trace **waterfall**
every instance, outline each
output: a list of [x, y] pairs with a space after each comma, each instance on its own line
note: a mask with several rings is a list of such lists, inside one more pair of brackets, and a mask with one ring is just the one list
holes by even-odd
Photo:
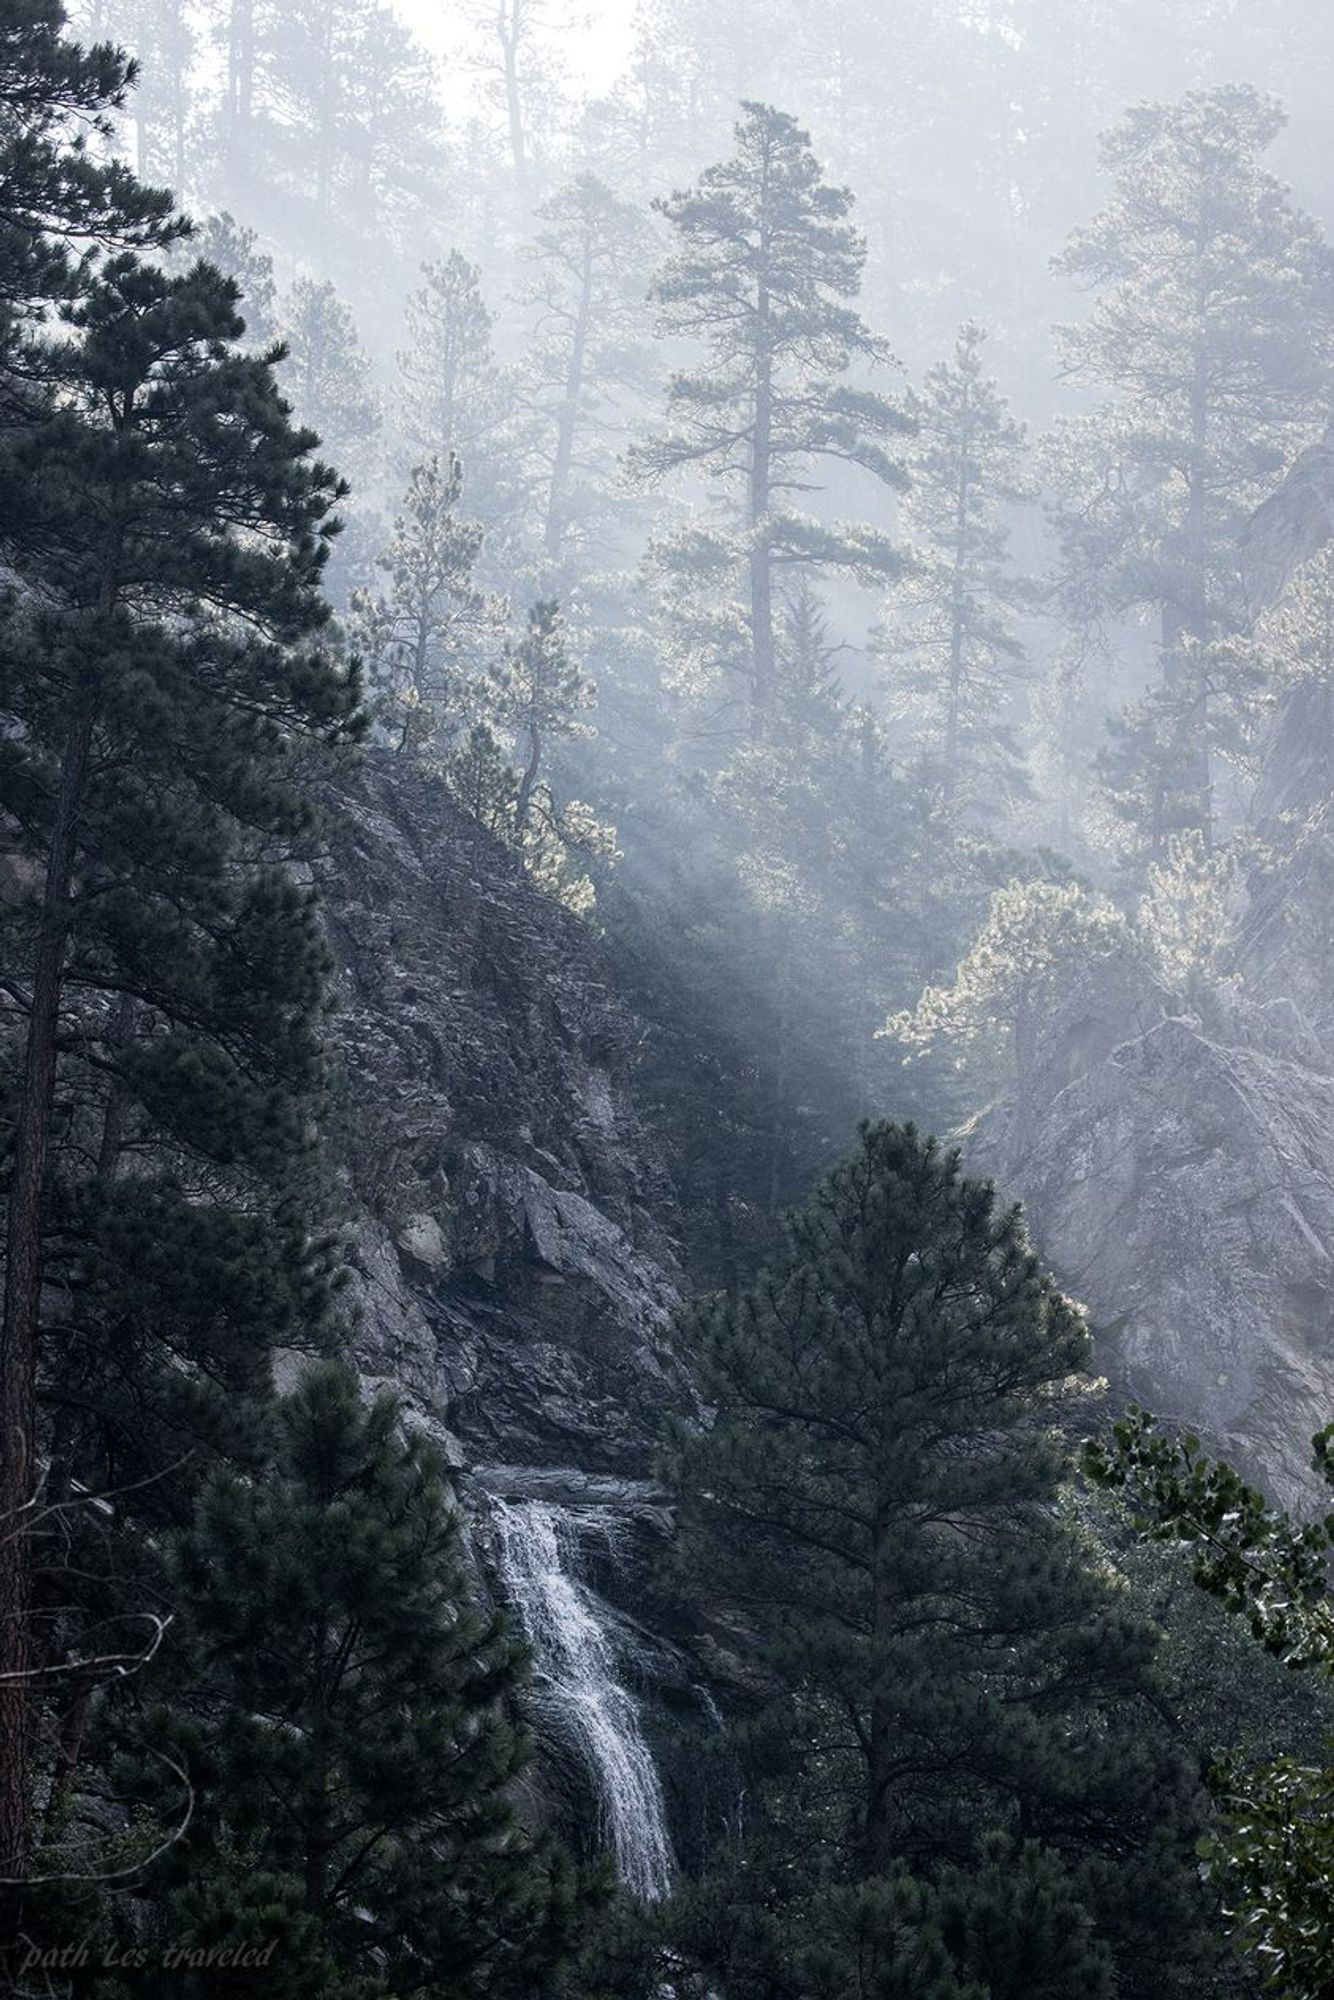
[[617, 1650], [610, 1635], [608, 1615], [577, 1575], [578, 1545], [566, 1512], [537, 1500], [508, 1503], [492, 1500], [503, 1581], [514, 1612], [534, 1652], [534, 1677], [542, 1705], [582, 1753], [596, 1784], [603, 1840], [612, 1850], [621, 1880], [633, 1894], [648, 1901], [664, 1896], [671, 1886], [672, 1862], [660, 1779], [641, 1727], [637, 1703], [617, 1675]]

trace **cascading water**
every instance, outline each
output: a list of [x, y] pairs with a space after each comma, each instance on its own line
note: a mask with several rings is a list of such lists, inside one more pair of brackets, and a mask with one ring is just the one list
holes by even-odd
[[596, 1782], [604, 1839], [612, 1850], [620, 1878], [631, 1892], [645, 1901], [661, 1898], [670, 1890], [673, 1865], [659, 1775], [642, 1730], [637, 1703], [618, 1677], [616, 1648], [595, 1597], [577, 1577], [578, 1543], [565, 1512], [541, 1501], [493, 1502], [492, 1515], [497, 1528], [502, 1576], [511, 1605], [534, 1652], [534, 1677], [543, 1705], [581, 1751]]

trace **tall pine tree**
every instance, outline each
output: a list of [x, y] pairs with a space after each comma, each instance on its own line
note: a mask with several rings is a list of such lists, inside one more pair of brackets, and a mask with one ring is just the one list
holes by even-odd
[[592, 174], [584, 173], [550, 198], [538, 212], [542, 227], [528, 251], [534, 274], [527, 300], [536, 313], [536, 337], [527, 368], [527, 393], [540, 425], [538, 448], [542, 473], [543, 552], [551, 565], [565, 565], [577, 548], [596, 558], [614, 536], [616, 514], [625, 502], [613, 489], [617, 442], [625, 434], [627, 401], [643, 391], [647, 375], [645, 290], [648, 234], [645, 217]]
[[514, 525], [520, 486], [514, 448], [515, 385], [494, 359], [493, 316], [482, 295], [480, 270], [455, 250], [442, 261], [423, 267], [421, 287], [410, 298], [407, 309], [408, 344], [398, 357], [401, 382], [400, 425], [410, 447], [419, 458], [454, 454], [460, 459], [473, 511], [488, 531], [488, 541], [503, 543]]
[[[524, 1655], [497, 1618], [472, 1608], [457, 1513], [437, 1453], [422, 1436], [405, 1431], [391, 1396], [363, 1407], [355, 1378], [340, 1365], [315, 1366], [277, 1409], [274, 1458], [261, 1482], [220, 1471], [202, 1492], [194, 1520], [173, 1546], [172, 1591], [187, 1638], [188, 1709], [150, 1715], [141, 1732], [151, 1750], [169, 1746], [200, 1794], [192, 1829], [159, 1870], [173, 1884], [163, 1930], [177, 1942], [203, 1949], [277, 1941], [262, 1989], [284, 1999], [444, 1993], [465, 2000], [532, 2000], [568, 1950], [586, 1895], [558, 1850], [519, 1831], [511, 1792], [530, 1750], [503, 1712], [523, 1679]], [[215, 1990], [206, 1972], [196, 1984], [187, 1974], [179, 1990], [191, 2000]]]
[[635, 455], [645, 477], [692, 472], [713, 477], [727, 500], [724, 518], [663, 545], [657, 555], [670, 591], [698, 595], [707, 606], [685, 644], [708, 672], [729, 666], [741, 675], [756, 729], [775, 703], [778, 617], [775, 577], [786, 569], [847, 570], [869, 582], [894, 574], [899, 561], [885, 536], [867, 525], [834, 525], [794, 511], [792, 495], [817, 490], [819, 462], [838, 461], [860, 468], [877, 484], [898, 490], [905, 476], [886, 446], [911, 428], [900, 406], [849, 376], [887, 357], [854, 308], [865, 259], [865, 243], [849, 221], [851, 194], [826, 182], [807, 135], [791, 117], [768, 106], [750, 103], [736, 131], [736, 154], [658, 206], [677, 234], [677, 249], [655, 282], [662, 332], [703, 345], [705, 365], [676, 374], [669, 388], [669, 427]]
[[706, 1963], [729, 1991], [764, 1991], [763, 1967], [794, 1964], [792, 1992], [985, 1993], [995, 2000], [1092, 1993], [1156, 1996], [1193, 1991], [1192, 1782], [1154, 1716], [1150, 1632], [1126, 1616], [1055, 1515], [1065, 1461], [1052, 1425], [1089, 1348], [1084, 1323], [1039, 1267], [1017, 1214], [910, 1127], [874, 1126], [789, 1225], [786, 1250], [753, 1286], [688, 1314], [679, 1349], [716, 1414], [709, 1431], [682, 1444], [670, 1469], [682, 1516], [677, 1566], [693, 1597], [719, 1607], [731, 1643], [772, 1696], [769, 1717], [752, 1725], [758, 1832], [728, 1875], [729, 1912], [704, 1899], [699, 1934]]
[[437, 759], [445, 756], [460, 725], [478, 704], [474, 690], [481, 674], [480, 643], [494, 621], [494, 611], [472, 580], [483, 539], [481, 527], [459, 513], [464, 474], [457, 456], [444, 465], [434, 456], [414, 469], [392, 539], [376, 562], [387, 583], [379, 593], [363, 592], [354, 596], [352, 632], [377, 699], [376, 717], [400, 747], [430, 752]]
[[1067, 492], [1060, 518], [1068, 599], [1077, 616], [1092, 620], [1147, 616], [1156, 621], [1156, 672], [1144, 701], [1118, 726], [1108, 767], [1108, 784], [1140, 854], [1159, 858], [1174, 833], [1192, 828], [1213, 837], [1215, 752], [1238, 751], [1247, 741], [1257, 662], [1238, 637], [1246, 626], [1236, 544], [1242, 524], [1324, 417], [1331, 356], [1330, 255], [1319, 233], [1262, 161], [1284, 122], [1278, 106], [1246, 86], [1232, 86], [1135, 108], [1103, 142], [1113, 190], [1106, 208], [1072, 238], [1057, 266], [1100, 294], [1086, 319], [1063, 333], [1066, 372], [1108, 396], [1102, 410], [1062, 427], [1053, 465]]
[[[181, 1488], [168, 1469], [233, 1437], [244, 1392], [263, 1388], [270, 1344], [311, 1337], [323, 1311], [326, 1256], [310, 1237], [300, 1184], [310, 1163], [309, 1102], [319, 1082], [324, 958], [310, 899], [281, 864], [310, 835], [310, 814], [293, 782], [293, 744], [343, 736], [356, 714], [356, 685], [317, 650], [327, 611], [318, 591], [336, 479], [307, 458], [313, 437], [292, 428], [268, 361], [240, 352], [235, 288], [204, 264], [181, 276], [122, 253], [85, 276], [66, 331], [29, 349], [51, 392], [45, 408], [4, 435], [0, 545], [15, 584], [0, 617], [3, 788], [25, 892], [8, 913], [5, 962], [22, 1000], [14, 1054], [20, 1077], [6, 1162], [8, 1208], [0, 1404], [6, 1447], [0, 1488], [4, 1757], [0, 1770], [0, 1842], [9, 1876], [24, 1876], [30, 1843], [29, 1678], [51, 1634], [34, 1630], [33, 1537], [50, 1517], [29, 1512], [42, 1485], [56, 1514], [74, 1490], [138, 1485], [148, 1512], [169, 1515]], [[39, 1424], [38, 1392], [50, 1397], [51, 1428]]]
[[953, 357], [930, 370], [914, 406], [919, 428], [910, 461], [911, 485], [903, 516], [916, 563], [891, 595], [887, 618], [879, 636], [889, 702], [948, 809], [992, 823], [1024, 782], [1009, 709], [1025, 655], [1013, 621], [1034, 603], [1035, 593], [1015, 572], [1009, 559], [1007, 509], [1033, 494], [1023, 475], [1024, 433], [983, 368], [983, 331], [969, 324], [960, 331]]

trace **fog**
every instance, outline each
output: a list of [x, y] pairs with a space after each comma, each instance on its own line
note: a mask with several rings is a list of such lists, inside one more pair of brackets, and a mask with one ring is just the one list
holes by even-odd
[[[1260, 853], [1281, 876], [1306, 837], [1271, 753], [1285, 704], [1319, 672], [1323, 569], [1295, 570], [1320, 545], [1324, 486], [1299, 472], [1326, 429], [1331, 348], [1325, 81], [1334, 45], [1328, 9], [1296, 0], [1093, 0], [1095, 4], [762, 0], [578, 10], [558, 0], [491, 0], [473, 7], [100, 5], [80, 24], [122, 35], [142, 63], [120, 140], [146, 177], [172, 183], [201, 222], [200, 248], [240, 281], [254, 340], [285, 339], [284, 389], [350, 487], [328, 586], [373, 695], [374, 739], [421, 755], [602, 935], [648, 1017], [700, 1271], [749, 1255], [863, 1113], [910, 1112], [949, 1129], [1007, 1100], [1030, 1035], [1014, 968], [1066, 951], [1066, 931], [1121, 929], [1183, 1006], [1250, 993], [1241, 958]], [[766, 366], [765, 445], [757, 443], [757, 355], [734, 341], [727, 242], [749, 270], [752, 189], [771, 151], [793, 180], [798, 236], [821, 204], [834, 234], [771, 275], [791, 310]], [[555, 606], [569, 677], [538, 738], [520, 722], [510, 659], [539, 600]], [[682, 1046], [706, 1022], [728, 1052], [730, 1138], [706, 1140], [672, 1083]], [[1285, 985], [1324, 1016], [1315, 972], [1266, 968], [1257, 1003]]]
[[[283, 1942], [276, 2000], [1071, 2000], [1329, 2000], [1331, 1418], [1334, 1406], [1334, 6], [1306, 0], [66, 0], [0, 0], [0, 1173], [7, 1191], [0, 1423], [0, 1992], [35, 1993], [75, 1921], [114, 1941]], [[125, 2000], [111, 1960], [58, 1991]]]

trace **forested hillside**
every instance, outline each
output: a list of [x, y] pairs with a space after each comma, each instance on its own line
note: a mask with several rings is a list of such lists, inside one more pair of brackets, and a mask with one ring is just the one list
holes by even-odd
[[995, 0], [606, 0], [589, 16], [558, 0], [0, 0], [0, 1993], [124, 2000], [1186, 2000], [1334, 1994], [1334, 1611], [1334, 1009], [1334, 183], [1324, 149], [1334, 27], [1318, 0]]

